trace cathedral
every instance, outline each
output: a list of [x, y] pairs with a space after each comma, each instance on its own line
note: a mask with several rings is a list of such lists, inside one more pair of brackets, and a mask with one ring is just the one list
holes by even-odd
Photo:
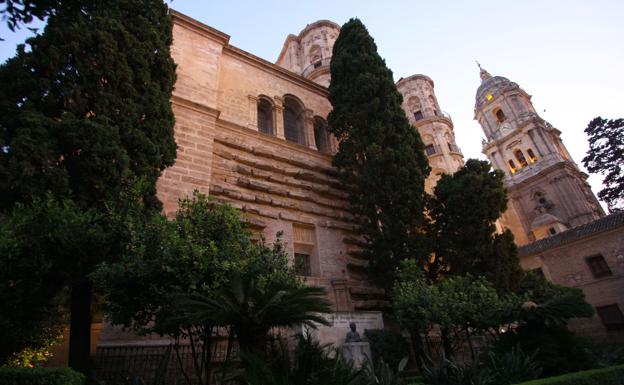
[[[339, 181], [330, 159], [338, 147], [337, 140], [328, 133], [326, 118], [332, 107], [327, 98], [333, 45], [340, 32], [340, 26], [324, 19], [308, 25], [297, 35], [288, 35], [275, 64], [229, 44], [228, 35], [172, 10], [174, 21], [172, 55], [177, 65], [177, 80], [172, 100], [176, 120], [175, 131], [178, 153], [175, 165], [165, 171], [158, 183], [158, 195], [168, 215], [176, 212], [178, 199], [199, 190], [240, 209], [256, 235], [262, 235], [271, 243], [280, 231], [299, 273], [311, 285], [324, 287], [334, 307], [334, 328], [319, 331], [327, 342], [337, 342], [337, 333], [344, 333], [350, 320], [357, 319], [359, 329], [384, 327], [381, 313], [367, 311], [384, 303], [384, 292], [368, 283], [357, 225], [348, 209], [348, 193]], [[516, 83], [480, 69], [481, 84], [476, 92], [474, 115], [484, 131], [483, 151], [495, 169], [504, 171], [509, 198], [508, 209], [498, 222], [499, 229], [510, 228], [520, 248], [521, 265], [556, 283], [583, 288], [588, 300], [597, 310], [597, 316], [573, 325], [578, 330], [600, 338], [622, 338], [624, 325], [624, 214], [606, 216], [586, 181], [587, 177], [574, 162], [560, 138], [560, 131], [541, 118], [532, 105], [531, 96]], [[432, 171], [426, 183], [429, 193], [442, 174], [454, 172], [464, 164], [463, 154], [455, 140], [453, 121], [441, 108], [436, 98], [433, 79], [417, 74], [399, 79], [396, 85], [403, 98], [403, 108], [410, 122], [422, 137]], [[104, 327], [98, 348], [126, 343], [128, 338]]]

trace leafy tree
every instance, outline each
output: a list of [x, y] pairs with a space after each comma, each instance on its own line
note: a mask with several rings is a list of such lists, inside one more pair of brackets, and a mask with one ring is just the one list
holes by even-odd
[[360, 231], [367, 243], [365, 252], [369, 257], [369, 270], [373, 279], [384, 288], [390, 289], [400, 262], [408, 257], [425, 259], [428, 254], [423, 234], [425, 190], [424, 182], [430, 170], [424, 151], [424, 145], [416, 129], [411, 127], [401, 107], [402, 97], [396, 88], [391, 72], [377, 52], [377, 47], [363, 24], [357, 19], [351, 19], [342, 28], [333, 48], [329, 97], [333, 109], [328, 118], [329, 129], [340, 141], [339, 150], [332, 162], [341, 172], [343, 182], [351, 187], [350, 200], [352, 211], [361, 221]]
[[[396, 315], [402, 327], [409, 331], [417, 346], [421, 345], [419, 334], [427, 335], [432, 325], [438, 325], [441, 331], [445, 354], [450, 359], [453, 355], [454, 345], [466, 343], [470, 346], [474, 358], [474, 350], [472, 350], [471, 337], [475, 332], [488, 333], [496, 335], [500, 325], [509, 321], [504, 317], [508, 308], [520, 308], [521, 298], [514, 295], [501, 297], [487, 280], [481, 277], [475, 278], [469, 275], [448, 277], [438, 283], [430, 283], [419, 273], [415, 275], [409, 271], [410, 265], [404, 265], [400, 280], [398, 280], [393, 291], [393, 302]], [[422, 364], [430, 365], [425, 351], [421, 350]]]
[[178, 342], [174, 348], [178, 349], [181, 342], [190, 343], [196, 364], [193, 373], [185, 374], [189, 383], [207, 383], [211, 375], [210, 357], [213, 353], [213, 335], [225, 329], [229, 334], [228, 359], [235, 336], [243, 347], [257, 348], [266, 340], [268, 330], [273, 326], [286, 326], [310, 320], [324, 322], [316, 313], [329, 311], [329, 304], [321, 297], [323, 289], [303, 287], [288, 262], [288, 257], [280, 241], [270, 246], [262, 242], [254, 243], [237, 210], [226, 204], [221, 204], [197, 192], [192, 198], [182, 199], [175, 220], [169, 220], [158, 214], [147, 225], [134, 227], [128, 248], [115, 263], [103, 263], [92, 276], [105, 297], [107, 310], [112, 323], [130, 328], [142, 334], [153, 332], [173, 337]]
[[430, 213], [432, 220], [429, 232], [434, 243], [435, 258], [429, 269], [430, 276], [434, 279], [445, 273], [460, 275], [464, 274], [483, 275], [501, 292], [515, 289], [521, 276], [517, 251], [511, 232], [507, 230], [501, 234], [496, 234], [495, 222], [507, 207], [506, 191], [503, 185], [504, 174], [498, 170], [492, 170], [489, 162], [473, 159], [469, 159], [464, 166], [452, 175], [443, 175], [434, 189], [434, 195], [430, 201]]
[[583, 160], [583, 165], [592, 173], [600, 173], [604, 175], [603, 183], [605, 187], [597, 195], [607, 203], [610, 211], [621, 210], [624, 206], [624, 168], [622, 165], [622, 159], [624, 159], [624, 119], [612, 119], [608, 120], [597, 117], [588, 124], [584, 131], [588, 135], [590, 148], [587, 155]]
[[567, 322], [572, 318], [591, 317], [594, 313], [593, 307], [586, 302], [582, 290], [577, 288], [565, 287], [552, 284], [538, 276], [530, 278], [533, 289], [527, 292], [528, 296], [535, 301], [525, 302], [520, 308], [516, 308], [507, 313], [509, 323], [516, 325], [500, 336], [494, 345], [494, 352], [499, 353], [506, 352], [515, 347], [519, 347], [525, 352], [533, 354], [535, 360], [544, 370], [547, 376], [594, 367], [594, 358], [590, 351], [588, 342], [567, 329]]
[[[287, 281], [291, 278], [277, 268], [286, 258], [280, 243], [273, 248], [255, 246], [237, 211], [229, 205], [222, 205], [200, 193], [180, 200], [179, 208], [173, 221], [159, 214], [153, 216], [145, 225], [132, 226], [127, 249], [116, 260], [102, 263], [92, 276], [106, 301], [105, 309], [112, 323], [131, 328], [139, 334], [153, 333], [175, 335], [179, 333], [179, 325], [170, 326], [166, 321], [171, 315], [173, 292], [177, 295], [195, 293], [213, 294], [225, 284], [232, 272], [240, 272], [256, 255], [262, 255], [268, 269], [274, 268], [281, 280]], [[257, 273], [266, 275], [266, 271]]]
[[64, 300], [64, 289], [75, 272], [64, 267], [72, 264], [75, 259], [86, 260], [101, 257], [111, 250], [106, 248], [110, 240], [106, 238], [107, 232], [103, 227], [107, 224], [98, 213], [92, 210], [81, 210], [73, 201], [66, 199], [60, 202], [50, 195], [29, 204], [17, 203], [9, 213], [0, 214], [0, 332], [0, 365], [14, 353], [27, 349], [35, 350], [44, 347], [51, 338], [57, 334], [56, 325], [63, 317], [58, 311]]
[[[88, 366], [92, 285], [88, 275], [99, 261], [113, 259], [123, 248], [126, 241], [123, 218], [128, 215], [148, 215], [162, 208], [155, 194], [155, 183], [162, 170], [173, 163], [176, 149], [173, 137], [173, 116], [170, 101], [176, 71], [168, 49], [172, 41], [172, 24], [166, 6], [159, 0], [105, 2], [98, 0], [74, 3], [64, 1], [49, 18], [44, 33], [28, 40], [29, 49], [19, 46], [17, 56], [0, 67], [0, 127], [2, 134], [0, 163], [0, 210], [8, 213], [17, 202], [29, 203], [49, 193], [58, 201], [70, 199], [77, 210], [99, 217], [98, 249], [88, 248], [93, 254], [78, 253], [57, 271], [59, 277], [66, 277], [65, 285], [71, 289], [71, 314], [70, 366], [85, 372]], [[59, 255], [50, 255], [50, 259], [64, 259], [65, 251], [57, 248]], [[32, 233], [32, 243], [48, 234]], [[76, 238], [75, 249], [85, 241]], [[61, 228], [52, 230], [61, 238]]]

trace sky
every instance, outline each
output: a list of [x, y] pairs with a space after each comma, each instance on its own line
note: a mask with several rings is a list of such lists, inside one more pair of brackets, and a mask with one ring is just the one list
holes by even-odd
[[[466, 158], [486, 158], [481, 152], [481, 141], [484, 135], [474, 116], [474, 96], [480, 82], [476, 59], [493, 75], [503, 76], [517, 83], [533, 97], [534, 106], [541, 116], [561, 131], [564, 143], [579, 166], [589, 146], [583, 130], [593, 117], [613, 118], [624, 117], [624, 0], [544, 0], [498, 1], [484, 0], [464, 1], [380, 0], [250, 1], [224, 1], [172, 0], [169, 6], [231, 36], [230, 44], [270, 61], [275, 61], [288, 34], [297, 34], [308, 24], [321, 19], [326, 19], [342, 24], [352, 17], [360, 18], [375, 40], [380, 54], [394, 74], [395, 80], [415, 74], [424, 74], [434, 79], [436, 95], [441, 108], [452, 116], [457, 141]], [[0, 29], [0, 62], [14, 55], [15, 46], [32, 33], [24, 29], [12, 34], [3, 22]], [[600, 191], [602, 176], [593, 174], [589, 180], [595, 193]]]

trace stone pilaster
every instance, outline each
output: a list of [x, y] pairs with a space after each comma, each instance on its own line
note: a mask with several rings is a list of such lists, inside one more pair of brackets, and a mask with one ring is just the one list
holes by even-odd
[[257, 97], [252, 95], [248, 95], [249, 107], [249, 120], [248, 127], [253, 130], [258, 131], [258, 118], [257, 113], [258, 107], [257, 103], [258, 103]]
[[313, 111], [308, 109], [303, 111], [304, 125], [303, 132], [305, 140], [305, 145], [309, 148], [316, 150], [318, 150], [315, 143], [314, 130], [314, 126]]
[[275, 131], [276, 137], [281, 139], [285, 139], [284, 128], [284, 119], [283, 112], [284, 114], [283, 99], [278, 96], [274, 96], [275, 110], [275, 125], [276, 133]]

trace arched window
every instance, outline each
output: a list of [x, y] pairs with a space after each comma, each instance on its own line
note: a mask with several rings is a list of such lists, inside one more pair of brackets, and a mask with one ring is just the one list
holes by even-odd
[[520, 149], [516, 149], [518, 150], [515, 150], [514, 154], [518, 162], [519, 162], [520, 168], [523, 168], [527, 166], [528, 164], [525, 157], [523, 153]]
[[514, 164], [513, 160], [509, 160], [508, 162], [510, 169], [510, 170], [512, 174], [516, 172], [517, 170], [515, 163]]
[[500, 108], [495, 110], [495, 115], [497, 119], [498, 122], [501, 123], [505, 121], [506, 119], [506, 117], [503, 111]]
[[319, 152], [330, 154], [331, 150], [329, 139], [329, 134], [327, 130], [327, 124], [324, 119], [319, 117], [315, 117], [314, 122], [314, 131], [315, 143], [317, 148]]
[[304, 125], [303, 107], [295, 98], [286, 96], [284, 99], [284, 133], [286, 140], [301, 144], [305, 144], [303, 131]]
[[529, 157], [529, 161], [530, 159], [531, 163], [534, 163], [538, 160], [531, 148], [527, 150], [527, 154]]
[[266, 98], [260, 97], [257, 104], [257, 117], [258, 121], [257, 123], [259, 132], [266, 134], [273, 135], [274, 130], [273, 129], [274, 126], [273, 121], [273, 105]]

